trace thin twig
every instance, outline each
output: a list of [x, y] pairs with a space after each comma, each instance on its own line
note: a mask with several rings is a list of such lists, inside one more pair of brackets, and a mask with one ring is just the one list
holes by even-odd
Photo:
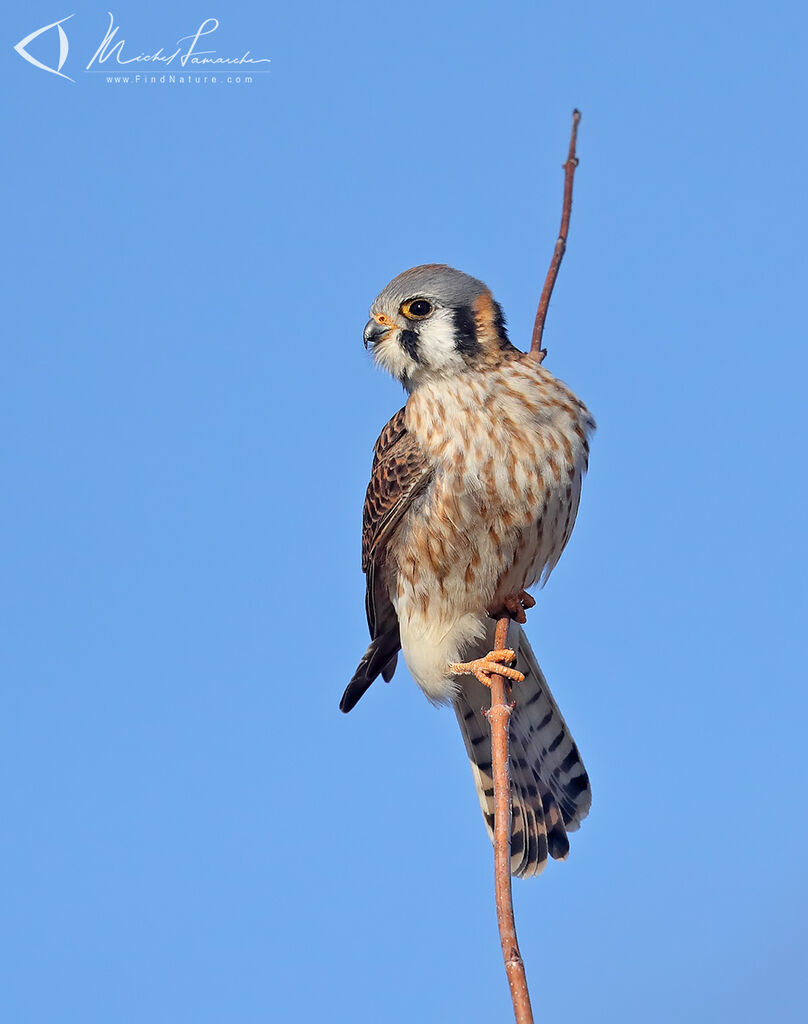
[[[512, 813], [509, 762], [509, 721], [513, 706], [507, 700], [505, 678], [494, 673], [491, 677], [491, 707], [487, 714], [491, 732], [495, 819], [494, 828], [495, 890], [496, 909], [503, 956], [517, 1024], [534, 1024], [524, 965], [518, 946], [513, 909], [511, 881], [511, 823]], [[506, 649], [509, 620], [508, 615], [498, 619], [495, 636], [495, 650]]]
[[[509, 724], [513, 706], [508, 700], [509, 688], [504, 677], [498, 674], [491, 674], [491, 708], [486, 712], [491, 733], [494, 798], [494, 833], [495, 897], [498, 925], [505, 968], [511, 994], [516, 1024], [534, 1024], [524, 964], [518, 945], [513, 908], [511, 877], [511, 844], [512, 808], [509, 763]], [[529, 351], [540, 363], [547, 353], [542, 347], [543, 332], [550, 300], [565, 250], [571, 214], [574, 173], [578, 163], [576, 154], [577, 132], [581, 116], [577, 108], [573, 113], [568, 156], [565, 165], [564, 194], [560, 229], [538, 306]], [[506, 649], [509, 617], [504, 616], [497, 621], [494, 647], [498, 650]]]
[[530, 353], [541, 362], [547, 353], [542, 347], [542, 339], [549, 303], [565, 251], [571, 213], [574, 172], [579, 162], [576, 155], [577, 131], [581, 116], [580, 112], [575, 108], [572, 117], [572, 124], [567, 162], [563, 165], [565, 176], [561, 226], [538, 306], [531, 340]]

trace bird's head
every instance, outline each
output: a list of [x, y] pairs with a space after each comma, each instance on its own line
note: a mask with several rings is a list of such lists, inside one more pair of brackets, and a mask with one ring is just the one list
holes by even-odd
[[392, 280], [373, 302], [364, 332], [365, 346], [370, 349], [377, 363], [402, 382], [409, 391], [428, 381], [454, 376], [467, 370], [500, 361], [504, 352], [514, 350], [507, 337], [502, 311], [484, 283], [447, 265], [429, 264], [407, 270]]

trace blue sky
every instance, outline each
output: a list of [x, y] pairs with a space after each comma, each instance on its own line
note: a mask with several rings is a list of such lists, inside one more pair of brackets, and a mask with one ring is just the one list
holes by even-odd
[[[583, 396], [599, 423], [575, 534], [527, 628], [593, 777], [594, 806], [565, 863], [515, 887], [518, 926], [538, 1019], [623, 1022], [805, 1020], [806, 925], [804, 472], [805, 11], [795, 3], [575, 3], [258, 4], [116, 3], [112, 14], [132, 54], [166, 48], [215, 15], [218, 52], [271, 57], [270, 71], [247, 84], [118, 84], [82, 71], [107, 29], [106, 5], [74, 7], [16, 1], [3, 14], [5, 291], [2, 423], [2, 784], [4, 904], [0, 964], [5, 1019], [19, 1023], [507, 1020], [510, 1013], [493, 912], [491, 855], [453, 715], [432, 709], [403, 670], [343, 718], [336, 703], [366, 644], [358, 533], [372, 441], [403, 395], [371, 366], [360, 339], [369, 302], [394, 273], [419, 262], [446, 261], [486, 280], [506, 310], [514, 342], [525, 346], [556, 230], [571, 108], [583, 110], [572, 234], [547, 326], [548, 366]], [[11, 47], [26, 34], [69, 14], [66, 80], [27, 64]], [[54, 32], [30, 45], [52, 67], [59, 49]]]

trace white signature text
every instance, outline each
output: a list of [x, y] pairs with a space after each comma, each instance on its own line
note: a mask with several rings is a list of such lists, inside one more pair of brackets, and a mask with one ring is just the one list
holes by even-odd
[[249, 49], [240, 57], [217, 56], [215, 49], [200, 49], [199, 45], [202, 38], [210, 35], [218, 29], [220, 22], [215, 18], [209, 18], [203, 21], [194, 34], [185, 36], [177, 40], [176, 48], [168, 52], [162, 47], [151, 53], [143, 53], [133, 56], [124, 56], [126, 40], [122, 38], [114, 40], [120, 28], [115, 25], [112, 13], [108, 12], [110, 21], [105, 35], [100, 45], [86, 66], [87, 71], [96, 63], [100, 65], [112, 60], [119, 65], [128, 65], [134, 63], [152, 63], [167, 66], [175, 62], [184, 68], [188, 65], [251, 65], [271, 62], [270, 58], [256, 58], [251, 56]]

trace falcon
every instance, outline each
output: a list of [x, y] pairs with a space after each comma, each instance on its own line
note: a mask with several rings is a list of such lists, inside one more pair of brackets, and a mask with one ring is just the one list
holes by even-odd
[[[390, 282], [373, 302], [363, 337], [376, 362], [401, 382], [408, 393], [407, 403], [385, 425], [376, 443], [363, 514], [362, 567], [366, 577], [366, 610], [371, 642], [341, 700], [341, 711], [350, 711], [378, 676], [391, 680], [400, 650], [413, 678], [433, 704], [452, 704], [462, 733], [488, 832], [493, 836], [494, 811], [490, 732], [483, 713], [493, 672], [513, 681], [515, 706], [510, 721], [512, 820], [511, 872], [520, 878], [539, 874], [549, 858], [564, 859], [569, 851], [568, 833], [577, 828], [592, 804], [589, 780], [576, 745], [552, 695], [521, 625], [534, 602], [527, 589], [547, 580], [570, 537], [576, 517], [594, 421], [584, 404], [534, 356], [516, 349], [509, 341], [501, 308], [484, 283], [447, 265], [429, 264], [405, 271]], [[495, 618], [509, 613], [513, 650], [492, 650]]]

